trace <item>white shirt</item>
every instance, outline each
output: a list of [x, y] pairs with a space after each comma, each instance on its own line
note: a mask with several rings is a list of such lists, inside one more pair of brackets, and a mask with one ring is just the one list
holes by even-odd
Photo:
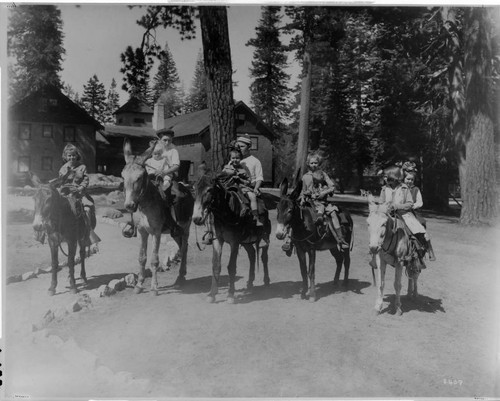
[[264, 181], [262, 167], [261, 163], [257, 158], [251, 155], [241, 160], [240, 164], [248, 169], [250, 175], [249, 177], [252, 184], [254, 184], [258, 181]]
[[146, 170], [148, 174], [155, 174], [159, 173], [164, 170], [163, 169], [165, 162], [165, 158], [155, 159], [153, 158], [155, 157], [150, 157], [152, 158], [147, 159], [145, 163]]
[[166, 164], [168, 165], [168, 169], [175, 165], [179, 166], [180, 164], [179, 154], [177, 150], [174, 145], [170, 145], [164, 150], [163, 155], [163, 157], [166, 158]]

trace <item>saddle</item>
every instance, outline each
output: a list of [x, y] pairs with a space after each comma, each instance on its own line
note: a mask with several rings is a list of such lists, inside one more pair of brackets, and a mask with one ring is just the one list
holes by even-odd
[[[425, 243], [425, 239], [423, 238], [419, 239], [420, 234], [413, 234], [399, 213], [395, 213], [393, 219], [394, 222], [393, 233], [396, 233], [399, 228], [404, 231], [415, 250], [419, 260], [420, 258], [419, 266], [423, 265], [425, 269], [425, 265], [422, 260], [427, 250]], [[412, 255], [409, 255], [409, 258], [412, 259]]]

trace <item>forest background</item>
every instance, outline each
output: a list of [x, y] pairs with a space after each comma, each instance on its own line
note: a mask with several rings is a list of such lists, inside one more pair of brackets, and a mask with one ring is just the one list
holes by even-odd
[[[253, 55], [249, 70], [251, 107], [275, 131], [275, 183], [286, 177], [293, 179], [308, 152], [318, 152], [325, 156], [326, 168], [338, 180], [340, 192], [347, 188], [358, 190], [369, 187], [366, 177], [374, 176], [379, 169], [399, 161], [411, 160], [416, 162], [426, 205], [435, 209], [448, 209], [450, 195], [460, 194], [462, 224], [481, 224], [490, 222], [498, 210], [499, 50], [499, 7], [285, 7], [263, 6], [252, 36], [248, 37], [245, 50]], [[129, 95], [137, 96], [152, 105], [158, 100], [167, 105], [168, 116], [209, 108], [215, 168], [225, 158], [229, 141], [234, 137], [232, 112], [234, 84], [227, 10], [226, 6], [146, 6], [137, 24], [141, 28], [140, 45], [122, 48], [120, 72], [107, 89], [92, 72], [82, 91], [61, 80], [62, 62], [65, 53], [63, 22], [59, 8], [53, 5], [21, 5], [9, 10], [7, 37], [9, 62], [8, 102], [13, 103], [44, 84], [55, 84], [102, 123], [112, 123], [112, 112], [119, 106], [118, 86]], [[187, 91], [181, 84], [176, 64], [168, 43], [159, 43], [156, 33], [168, 27], [176, 29], [183, 40], [189, 41], [201, 31], [203, 49], [198, 54], [191, 85]], [[294, 64], [301, 73], [293, 78], [288, 68]]]

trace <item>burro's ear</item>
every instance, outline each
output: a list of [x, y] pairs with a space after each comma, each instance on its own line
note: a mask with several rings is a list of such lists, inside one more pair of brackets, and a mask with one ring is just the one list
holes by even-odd
[[297, 200], [299, 197], [302, 191], [303, 184], [302, 180], [299, 180], [297, 183], [296, 187], [295, 187], [290, 195], [290, 199], [295, 200]]
[[152, 141], [151, 140], [150, 145], [141, 155], [137, 157], [135, 161], [139, 164], [142, 165], [144, 165], [145, 161], [151, 157], [152, 155], [157, 142], [158, 141]]
[[287, 195], [288, 189], [288, 182], [287, 178], [284, 178], [280, 185], [280, 193], [281, 197], [283, 197]]
[[43, 184], [42, 183], [38, 176], [32, 172], [30, 171], [27, 172], [27, 173], [34, 187], [38, 188], [39, 187]]
[[132, 149], [130, 141], [127, 137], [124, 141], [123, 148], [123, 150], [125, 162], [127, 164], [133, 161], [134, 157], [132, 153]]
[[375, 200], [372, 194], [368, 194], [367, 199], [369, 204], [374, 204], [375, 202]]

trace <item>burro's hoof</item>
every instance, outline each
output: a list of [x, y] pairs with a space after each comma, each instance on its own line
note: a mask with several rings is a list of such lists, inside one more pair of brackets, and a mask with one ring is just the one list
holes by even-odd
[[401, 308], [396, 308], [395, 315], [398, 316], [402, 316], [403, 313]]
[[47, 292], [48, 295], [50, 296], [54, 296], [55, 294], [55, 290], [53, 289], [49, 289]]
[[78, 292], [78, 291], [75, 287], [71, 287], [73, 288], [70, 288], [70, 293], [73, 294], [77, 294]]
[[316, 296], [310, 296], [309, 298], [309, 302], [312, 303], [316, 302]]
[[227, 301], [228, 304], [235, 304], [235, 300], [233, 296], [228, 296]]
[[155, 296], [158, 296], [159, 294], [159, 293], [157, 289], [153, 289], [152, 291], [151, 289], [151, 293]]
[[143, 288], [139, 286], [136, 286], [134, 289], [135, 294], [139, 294], [143, 292]]
[[206, 298], [207, 303], [208, 303], [212, 304], [215, 303], [215, 296], [210, 295], [209, 294]]

